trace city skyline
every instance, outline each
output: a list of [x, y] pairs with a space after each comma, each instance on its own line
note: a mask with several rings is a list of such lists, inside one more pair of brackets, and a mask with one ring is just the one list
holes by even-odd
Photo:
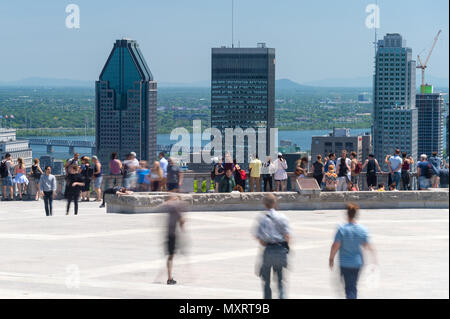
[[[231, 1], [215, 2], [199, 0], [187, 5], [179, 2], [168, 4], [159, 1], [139, 2], [139, 9], [119, 4], [104, 12], [103, 0], [92, 3], [82, 0], [74, 1], [80, 8], [81, 21], [80, 29], [67, 29], [64, 23], [67, 15], [64, 4], [53, 1], [38, 4], [30, 1], [0, 4], [0, 26], [2, 30], [15, 29], [14, 37], [8, 32], [0, 33], [0, 39], [19, 49], [0, 51], [0, 60], [9, 62], [3, 64], [0, 81], [14, 81], [30, 77], [68, 78], [86, 81], [95, 79], [102, 61], [98, 58], [108, 52], [110, 43], [119, 38], [126, 37], [138, 40], [159, 82], [171, 82], [191, 83], [210, 80], [209, 64], [211, 47], [231, 46]], [[276, 4], [265, 1], [235, 1], [235, 46], [252, 47], [257, 42], [264, 42], [277, 49], [277, 79], [288, 78], [296, 82], [306, 84], [325, 79], [365, 77], [373, 73], [373, 29], [369, 29], [364, 25], [368, 14], [364, 9], [372, 2], [349, 1], [344, 8], [339, 4], [330, 1], [325, 11], [322, 4], [312, 3], [300, 4], [295, 1], [286, 1], [281, 4]], [[396, 32], [408, 39], [408, 46], [413, 49], [413, 56], [426, 53], [438, 29], [443, 29], [443, 34], [436, 47], [427, 70], [427, 76], [448, 79], [448, 5], [445, 1], [436, 1], [418, 10], [420, 1], [390, 3], [386, 1], [379, 1], [381, 26], [378, 35]], [[126, 24], [112, 23], [120, 14], [127, 20]], [[345, 39], [347, 50], [337, 50]], [[125, 18], [136, 14], [136, 19]], [[148, 32], [154, 29], [162, 32]], [[145, 19], [141, 19], [144, 14], [148, 15]], [[420, 29], [417, 22], [420, 18]], [[32, 30], [27, 26], [34, 25]]]

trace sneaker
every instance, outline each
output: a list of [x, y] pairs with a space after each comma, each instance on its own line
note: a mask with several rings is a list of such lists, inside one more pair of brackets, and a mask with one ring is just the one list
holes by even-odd
[[168, 280], [167, 281], [167, 285], [174, 285], [178, 282], [174, 281], [176, 280], [170, 279]]
[[100, 208], [104, 208], [106, 206], [103, 204], [98, 207]]
[[69, 215], [69, 212], [66, 212], [66, 215]]

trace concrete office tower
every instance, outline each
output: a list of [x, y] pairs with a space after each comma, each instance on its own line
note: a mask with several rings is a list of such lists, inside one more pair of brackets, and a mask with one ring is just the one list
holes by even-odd
[[11, 128], [0, 128], [0, 160], [3, 159], [6, 154], [9, 153], [16, 164], [18, 157], [23, 158], [25, 166], [29, 169], [32, 164], [32, 150], [29, 146], [29, 140], [16, 140], [16, 130]]
[[347, 150], [349, 155], [354, 150], [357, 154], [357, 158], [361, 161], [365, 160], [372, 151], [371, 146], [372, 142], [372, 138], [370, 134], [355, 136], [350, 136], [350, 129], [333, 129], [333, 132], [325, 136], [312, 136], [311, 153], [311, 161], [313, 164], [316, 160], [316, 156], [320, 154], [324, 158], [331, 153], [335, 153], [339, 158], [342, 150]]
[[422, 90], [427, 93], [416, 94], [416, 106], [418, 110], [418, 155], [423, 154], [430, 156], [435, 150], [439, 156], [442, 156], [444, 143], [444, 134], [443, 130], [444, 126], [444, 94], [440, 93], [433, 93], [433, 87], [428, 85]]
[[405, 42], [400, 34], [387, 34], [384, 38], [378, 42], [374, 80], [373, 145], [376, 158], [383, 164], [384, 158], [387, 154], [393, 154], [397, 147], [406, 152], [416, 159], [417, 155], [418, 115], [415, 103], [416, 91], [415, 83], [416, 73], [416, 63], [412, 58], [412, 49], [406, 47]]
[[136, 41], [123, 39], [116, 41], [113, 48], [96, 84], [96, 141], [97, 153], [102, 163], [107, 164], [112, 152], [118, 152], [120, 159], [124, 159], [127, 153], [135, 152], [138, 159], [151, 160], [155, 159], [157, 154], [156, 142], [157, 126], [157, 86]]
[[[265, 43], [260, 43], [257, 48], [212, 48], [211, 113], [211, 127], [218, 128], [224, 137], [225, 128], [254, 128], [257, 132], [259, 127], [266, 129], [266, 136], [267, 150], [262, 151], [266, 154], [270, 152], [270, 128], [274, 128], [275, 122], [274, 110], [275, 98], [275, 49], [266, 47]], [[247, 151], [247, 144], [245, 144], [245, 164], [248, 160]]]

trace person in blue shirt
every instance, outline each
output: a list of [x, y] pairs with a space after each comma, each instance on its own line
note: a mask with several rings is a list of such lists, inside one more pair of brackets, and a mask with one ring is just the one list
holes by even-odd
[[330, 165], [333, 165], [333, 167], [336, 167], [336, 155], [334, 153], [330, 153], [328, 156], [328, 158], [325, 158], [324, 174], [325, 173], [327, 173]]
[[332, 245], [329, 258], [329, 266], [331, 270], [334, 265], [334, 259], [337, 252], [339, 251], [339, 258], [341, 275], [344, 279], [346, 299], [357, 299], [357, 283], [359, 274], [364, 262], [361, 247], [370, 250], [375, 260], [375, 251], [369, 242], [367, 230], [362, 226], [356, 223], [356, 219], [359, 208], [359, 206], [353, 203], [349, 203], [347, 207], [348, 223], [344, 225], [339, 226]]

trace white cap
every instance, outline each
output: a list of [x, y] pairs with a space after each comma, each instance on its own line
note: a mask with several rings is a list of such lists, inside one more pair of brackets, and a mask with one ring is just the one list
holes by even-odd
[[282, 156], [282, 152], [281, 154], [279, 151], [278, 156]]
[[135, 152], [131, 152], [130, 155], [136, 157], [136, 153]]

